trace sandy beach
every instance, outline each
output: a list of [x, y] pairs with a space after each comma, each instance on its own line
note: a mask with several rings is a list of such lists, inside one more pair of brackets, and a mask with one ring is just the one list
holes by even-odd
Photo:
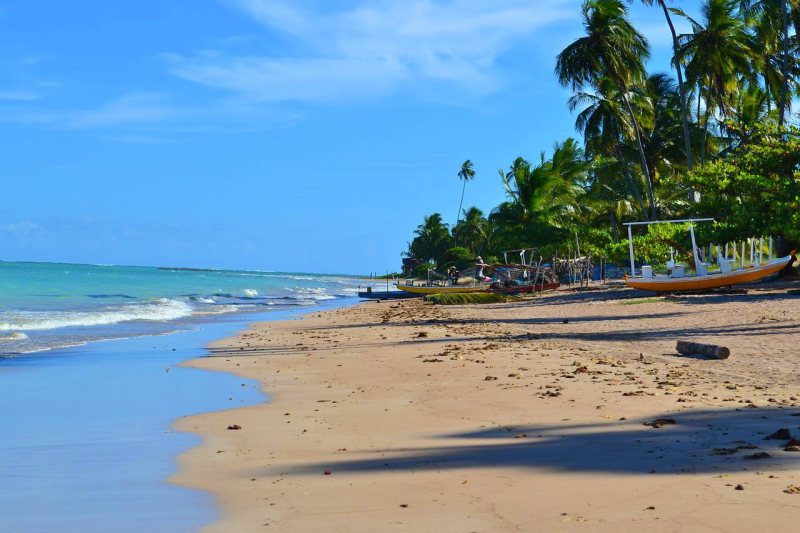
[[[223, 516], [209, 531], [524, 531], [577, 530], [736, 531], [795, 530], [800, 514], [800, 452], [792, 452], [785, 433], [766, 438], [783, 428], [800, 439], [800, 361], [795, 354], [800, 332], [797, 297], [767, 287], [738, 294], [647, 298], [625, 290], [589, 291], [579, 295], [563, 291], [518, 302], [480, 306], [433, 306], [417, 300], [365, 303], [296, 320], [258, 324], [236, 336], [211, 345], [211, 355], [190, 362], [193, 367], [233, 373], [260, 381], [269, 403], [180, 419], [175, 428], [199, 434], [205, 443], [183, 455], [174, 482], [214, 493]], [[680, 339], [721, 344], [732, 349], [729, 360], [711, 360], [677, 355], [674, 344]]]

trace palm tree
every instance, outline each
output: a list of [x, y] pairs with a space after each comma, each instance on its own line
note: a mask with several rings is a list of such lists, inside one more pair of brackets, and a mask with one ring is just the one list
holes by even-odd
[[585, 159], [583, 151], [574, 139], [568, 139], [562, 143], [555, 143], [552, 157], [548, 160], [542, 152], [538, 165], [532, 165], [521, 157], [516, 159], [508, 173], [499, 172], [509, 200], [496, 208], [490, 216], [490, 220], [501, 228], [499, 232], [501, 236], [508, 233], [516, 235], [519, 246], [529, 246], [535, 241], [546, 239], [551, 240], [571, 226], [574, 214], [578, 211], [584, 190], [582, 186], [586, 183], [588, 164]]
[[480, 254], [483, 252], [488, 240], [489, 234], [488, 222], [481, 210], [476, 207], [472, 207], [463, 211], [463, 218], [454, 229], [453, 234], [457, 233], [462, 240], [465, 246], [475, 253]]
[[[649, 6], [657, 4], [661, 7], [670, 30], [673, 46], [673, 63], [677, 76], [682, 128], [683, 129], [684, 147], [687, 166], [689, 171], [693, 170], [693, 159], [691, 137], [689, 127], [689, 114], [686, 90], [685, 89], [682, 70], [683, 61], [680, 52], [680, 48], [675, 28], [670, 15], [670, 12], [664, 0], [640, 0], [645, 4]], [[694, 203], [694, 193], [690, 194], [690, 201]]]
[[471, 160], [466, 160], [462, 165], [457, 175], [462, 182], [462, 192], [456, 223], [456, 227], [461, 216], [464, 196], [466, 183], [474, 179], [475, 173]]
[[759, 125], [770, 122], [770, 112], [768, 104], [768, 91], [756, 85], [751, 85], [745, 90], [739, 92], [734, 107], [732, 117], [730, 131], [732, 137], [740, 144], [749, 140], [756, 131]]
[[[642, 102], [649, 107], [641, 113], [647, 117], [645, 150], [654, 183], [658, 186], [665, 174], [676, 175], [686, 162], [683, 147], [680, 120], [680, 96], [674, 80], [668, 75], [661, 73], [655, 73], [648, 78], [645, 91], [647, 96]], [[693, 191], [689, 195], [690, 202], [694, 199]]]
[[679, 10], [672, 11], [690, 20], [694, 33], [678, 37], [681, 43], [681, 55], [687, 58], [686, 74], [688, 79], [698, 86], [698, 109], [701, 97], [705, 103], [704, 140], [701, 149], [701, 161], [705, 160], [706, 140], [711, 114], [714, 109], [718, 110], [723, 120], [730, 114], [736, 91], [744, 81], [756, 82], [756, 72], [760, 71], [759, 60], [752, 47], [745, 23], [738, 13], [735, 0], [706, 0], [701, 7], [702, 24]]
[[627, 18], [627, 9], [621, 0], [586, 0], [583, 5], [583, 23], [586, 35], [567, 46], [558, 56], [555, 71], [561, 86], [570, 86], [576, 92], [588, 86], [596, 85], [600, 78], [607, 77], [614, 83], [624, 106], [629, 115], [636, 142], [641, 170], [648, 184], [647, 188], [651, 218], [657, 218], [655, 196], [644, 149], [641, 130], [630, 102], [631, 95], [637, 86], [641, 86], [646, 75], [644, 62], [649, 56], [649, 46], [644, 36], [635, 29]]
[[788, 98], [790, 92], [796, 92], [798, 70], [796, 51], [790, 52], [790, 48], [795, 48], [797, 38], [789, 36], [790, 25], [794, 25], [796, 31], [800, 22], [800, 2], [796, 0], [739, 0], [740, 10], [754, 23], [755, 37], [754, 41], [765, 64], [763, 75], [768, 94], [778, 94], [779, 128], [784, 127], [786, 112], [791, 104]]
[[597, 81], [591, 92], [583, 91], [575, 93], [569, 100], [569, 109], [573, 112], [581, 106], [587, 106], [577, 114], [575, 129], [583, 134], [587, 153], [592, 157], [613, 157], [618, 161], [619, 169], [624, 176], [629, 190], [641, 208], [641, 212], [645, 219], [649, 217], [639, 189], [628, 167], [627, 161], [623, 154], [622, 144], [626, 138], [633, 136], [627, 114], [623, 109], [614, 84], [605, 76]]
[[414, 230], [415, 237], [409, 247], [409, 254], [414, 257], [423, 261], [427, 261], [431, 260], [438, 262], [449, 247], [450, 239], [450, 232], [447, 224], [443, 223], [442, 215], [437, 212], [425, 217], [423, 223]]

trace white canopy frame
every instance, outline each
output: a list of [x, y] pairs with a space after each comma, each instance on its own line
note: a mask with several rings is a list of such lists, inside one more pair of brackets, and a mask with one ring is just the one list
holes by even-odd
[[694, 223], [699, 222], [715, 222], [714, 218], [705, 218], [693, 219], [688, 219], [668, 220], [658, 221], [636, 222], [624, 223], [628, 228], [629, 246], [631, 273], [631, 277], [635, 277], [636, 273], [633, 243], [632, 226], [662, 224], [674, 224], [689, 223], [689, 226], [696, 272], [700, 272], [700, 261], [694, 233]]

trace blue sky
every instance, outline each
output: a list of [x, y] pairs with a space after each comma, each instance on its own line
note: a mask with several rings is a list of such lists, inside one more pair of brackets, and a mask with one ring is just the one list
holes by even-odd
[[[473, 160], [478, 177], [467, 186], [465, 203], [487, 211], [504, 199], [497, 171], [520, 155], [532, 160], [558, 140], [576, 135], [566, 103], [569, 94], [552, 75], [556, 53], [582, 33], [579, 0], [175, 0], [169, 2], [122, 0], [0, 0], [0, 133], [4, 142], [0, 170], [5, 195], [0, 211], [0, 255], [1, 259], [363, 273], [396, 269], [414, 227], [435, 210], [454, 222], [461, 188], [456, 174], [464, 159]], [[660, 10], [635, 4], [630, 15], [654, 47], [650, 70], [669, 70], [669, 35]], [[687, 12], [696, 12], [695, 2], [682, 3]]]

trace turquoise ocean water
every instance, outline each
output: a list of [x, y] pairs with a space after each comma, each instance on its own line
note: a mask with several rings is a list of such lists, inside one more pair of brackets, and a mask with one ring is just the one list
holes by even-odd
[[312, 309], [331, 309], [355, 303], [360, 279], [344, 276], [288, 273], [0, 262], [0, 389], [4, 398], [0, 427], [0, 532], [193, 532], [218, 518], [212, 496], [166, 482], [177, 469], [177, 455], [200, 442], [196, 436], [173, 431], [172, 423], [183, 416], [249, 405], [266, 400], [257, 383], [231, 375], [181, 367], [180, 362], [206, 354], [204, 344], [243, 329], [251, 322], [295, 318]]
[[353, 277], [315, 274], [243, 271], [13, 262], [0, 262], [0, 358], [60, 347], [80, 345], [93, 341], [173, 332], [191, 323], [222, 314], [310, 307], [322, 301], [355, 297], [361, 280]]

